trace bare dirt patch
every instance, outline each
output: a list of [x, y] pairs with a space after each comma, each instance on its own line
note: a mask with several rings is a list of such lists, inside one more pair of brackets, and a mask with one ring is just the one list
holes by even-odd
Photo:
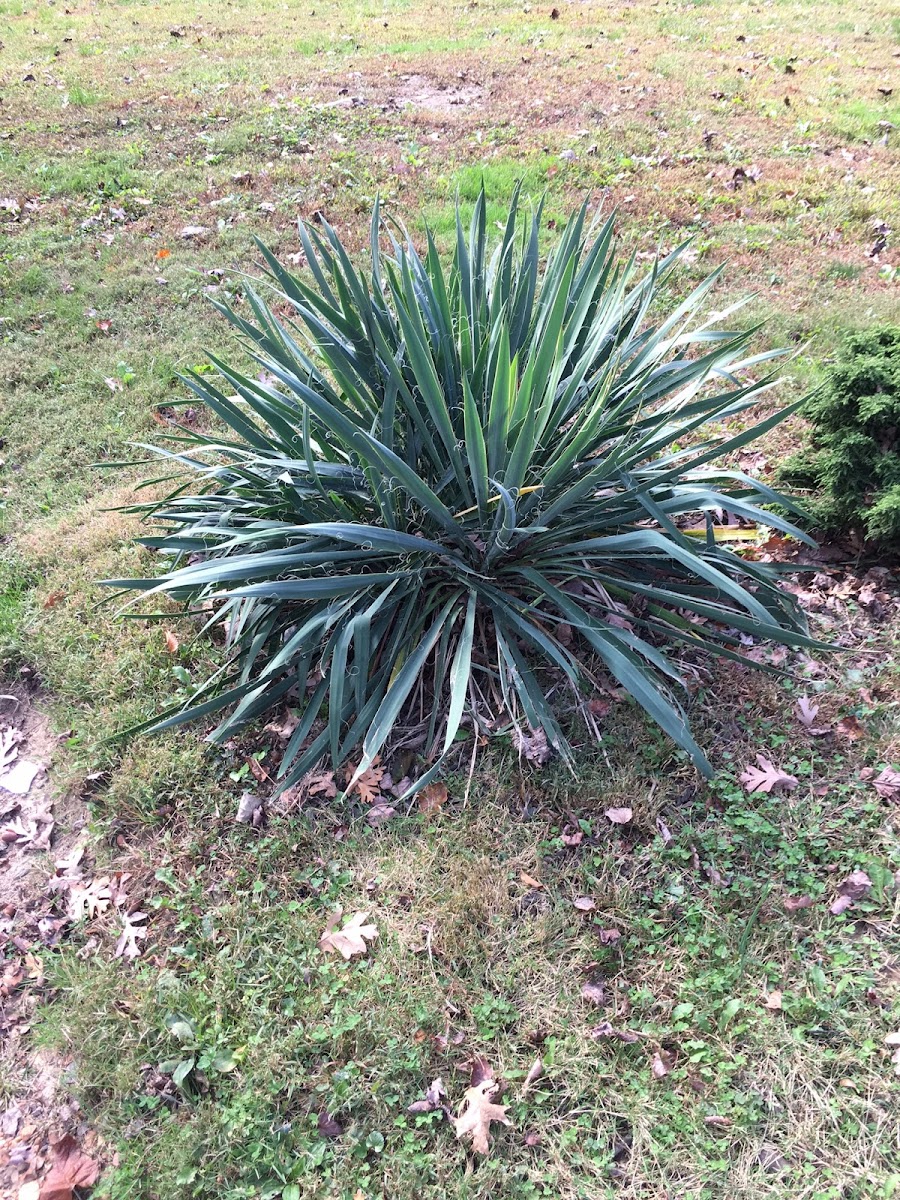
[[43, 1196], [53, 1178], [64, 1183], [67, 1171], [81, 1170], [85, 1182], [92, 1170], [72, 1154], [91, 1153], [96, 1141], [81, 1120], [78, 1103], [68, 1095], [67, 1062], [57, 1054], [34, 1047], [30, 1034], [33, 1017], [42, 995], [45, 976], [41, 952], [57, 944], [67, 920], [57, 915], [47, 886], [54, 872], [46, 857], [51, 849], [56, 859], [72, 854], [87, 815], [79, 800], [55, 797], [52, 767], [58, 740], [37, 696], [20, 684], [5, 691], [0, 709], [0, 744], [4, 749], [4, 768], [0, 775], [0, 1079], [0, 1196], [28, 1200]]
[[478, 104], [484, 98], [484, 89], [477, 84], [463, 79], [450, 83], [435, 80], [421, 74], [411, 74], [401, 78], [399, 85], [393, 92], [393, 99], [399, 104], [434, 112], [447, 113], [459, 108]]

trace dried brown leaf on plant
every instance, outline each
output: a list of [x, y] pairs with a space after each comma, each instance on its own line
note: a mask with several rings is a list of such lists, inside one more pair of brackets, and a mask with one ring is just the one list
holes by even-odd
[[73, 1200], [75, 1189], [86, 1189], [92, 1187], [99, 1174], [99, 1164], [82, 1151], [72, 1135], [66, 1134], [52, 1146], [53, 1162], [50, 1170], [41, 1182], [39, 1200]]
[[798, 782], [797, 778], [781, 770], [762, 754], [758, 752], [756, 756], [759, 766], [748, 766], [740, 777], [748, 792], [772, 793], [774, 789], [783, 790], [791, 790], [797, 786]]
[[633, 810], [628, 807], [614, 807], [605, 811], [604, 816], [613, 824], [623, 825], [629, 823], [633, 817]]
[[473, 1151], [479, 1154], [486, 1155], [489, 1151], [491, 1125], [496, 1122], [508, 1126], [512, 1124], [506, 1114], [506, 1106], [494, 1103], [492, 1098], [496, 1095], [499, 1085], [494, 1079], [486, 1079], [468, 1088], [465, 1093], [459, 1109], [459, 1115], [452, 1119], [457, 1138], [471, 1137]]
[[344, 959], [348, 960], [355, 956], [364, 955], [367, 950], [367, 943], [375, 939], [378, 932], [375, 924], [365, 924], [369, 912], [355, 912], [341, 928], [337, 928], [342, 916], [342, 910], [338, 909], [331, 915], [324, 931], [319, 940], [319, 946], [323, 951], [340, 953]]

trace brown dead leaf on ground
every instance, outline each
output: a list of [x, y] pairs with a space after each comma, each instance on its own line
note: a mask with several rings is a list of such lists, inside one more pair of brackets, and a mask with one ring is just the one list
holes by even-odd
[[797, 778], [781, 770], [762, 754], [758, 752], [756, 756], [759, 766], [750, 766], [741, 774], [740, 778], [749, 793], [757, 792], [769, 794], [776, 790], [791, 790], [799, 784]]
[[588, 981], [582, 986], [581, 993], [582, 997], [591, 1003], [600, 1006], [605, 1002], [605, 990], [602, 982], [596, 981]]
[[629, 823], [633, 817], [633, 810], [628, 807], [614, 807], [605, 811], [604, 815], [612, 824], [623, 825]]
[[887, 799], [894, 799], [900, 796], [900, 771], [887, 766], [872, 780], [872, 784], [880, 796]]
[[173, 631], [167, 629], [164, 632], [164, 636], [165, 646], [168, 653], [173, 654], [177, 653], [180, 643]]
[[66, 1134], [52, 1146], [54, 1160], [51, 1169], [41, 1182], [38, 1200], [73, 1200], [75, 1189], [89, 1188], [95, 1183], [99, 1173], [99, 1164], [84, 1153], [72, 1135]]
[[669, 1074], [674, 1062], [674, 1057], [672, 1053], [661, 1048], [654, 1054], [651, 1064], [651, 1071], [654, 1078], [658, 1080], [663, 1078]]
[[506, 1114], [506, 1106], [494, 1103], [492, 1097], [496, 1095], [499, 1085], [494, 1079], [486, 1079], [471, 1087], [465, 1092], [457, 1117], [452, 1119], [457, 1138], [471, 1137], [472, 1147], [476, 1153], [486, 1155], [489, 1151], [491, 1125], [496, 1122], [510, 1127], [511, 1123]]
[[543, 889], [544, 885], [538, 880], [534, 878], [523, 870], [520, 874], [520, 882], [529, 887], [536, 890]]
[[851, 714], [843, 718], [839, 721], [835, 727], [835, 732], [852, 743], [863, 739], [866, 735], [866, 730], [857, 717]]
[[408, 1105], [406, 1111], [412, 1115], [432, 1112], [443, 1107], [443, 1101], [447, 1095], [441, 1077], [436, 1077], [427, 1089], [423, 1098]]
[[783, 905], [786, 912], [791, 913], [812, 907], [815, 902], [812, 897], [805, 895], [800, 897], [788, 896], [784, 898]]
[[340, 953], [344, 959], [348, 960], [355, 956], [364, 955], [367, 950], [367, 943], [377, 937], [377, 927], [373, 924], [365, 924], [369, 912], [355, 912], [341, 929], [337, 927], [343, 915], [342, 910], [338, 909], [329, 918], [326, 928], [319, 940], [319, 946], [323, 951]]
[[609, 1021], [604, 1021], [588, 1031], [588, 1036], [595, 1040], [615, 1039], [627, 1044], [633, 1044], [639, 1040], [639, 1035], [631, 1030], [615, 1028]]
[[142, 912], [136, 912], [129, 914], [121, 913], [122, 927], [114, 952], [115, 958], [134, 959], [142, 954], [137, 942], [147, 938], [147, 927], [140, 923], [147, 920], [147, 914]]
[[265, 725], [264, 730], [283, 740], [289, 739], [299, 724], [299, 718], [288, 710], [279, 720], [273, 721]]
[[872, 879], [863, 871], [854, 871], [837, 886], [837, 896], [829, 908], [829, 912], [833, 915], [839, 915], [852, 906], [854, 902], [864, 897], [872, 889]]
[[308, 781], [307, 790], [309, 795], [320, 795], [327, 799], [334, 799], [337, 794], [337, 787], [334, 776], [334, 771], [329, 770], [313, 774]]
[[797, 718], [811, 736], [821, 736], [831, 731], [828, 727], [814, 725], [819, 709], [819, 705], [812, 702], [808, 696], [799, 697], [796, 706]]
[[432, 813], [439, 812], [448, 799], [449, 794], [446, 784], [438, 781], [434, 781], [421, 790], [417, 795], [417, 804], [422, 813]]
[[[385, 767], [380, 764], [380, 756], [376, 756], [372, 763], [362, 774], [351, 789], [356, 791], [363, 803], [374, 804], [381, 800], [381, 786], [385, 773]], [[348, 786], [356, 771], [355, 767], [349, 764], [346, 770], [346, 779]]]
[[550, 759], [552, 752], [543, 729], [531, 730], [526, 734], [517, 728], [513, 734], [513, 743], [518, 753], [528, 761], [537, 766], [543, 766]]
[[764, 1006], [768, 1009], [775, 1011], [782, 1011], [782, 999], [783, 995], [781, 990], [774, 989], [762, 995], [761, 1000]]
[[572, 902], [573, 906], [580, 912], [589, 912], [596, 909], [596, 903], [591, 897], [585, 896], [575, 898]]

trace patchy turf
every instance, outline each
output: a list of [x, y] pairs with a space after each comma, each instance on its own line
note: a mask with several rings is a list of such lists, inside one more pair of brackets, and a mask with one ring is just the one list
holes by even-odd
[[[0, 918], [3, 1051], [16, 1042], [0, 1103], [24, 1106], [7, 1148], [30, 1148], [9, 1166], [16, 1188], [53, 1157], [47, 1134], [94, 1126], [101, 1195], [113, 1197], [653, 1197], [886, 1200], [900, 1189], [896, 1077], [884, 1037], [900, 1028], [897, 796], [871, 779], [897, 757], [897, 577], [827, 563], [802, 584], [815, 629], [850, 651], [817, 663], [790, 657], [795, 683], [772, 685], [741, 669], [698, 681], [694, 714], [720, 774], [709, 787], [623, 705], [612, 706], [602, 753], [586, 752], [580, 777], [523, 771], [503, 746], [483, 756], [470, 783], [465, 759], [442, 808], [369, 827], [362, 808], [310, 801], [254, 830], [232, 824], [238, 796], [276, 747], [272, 733], [212, 757], [191, 734], [125, 744], [103, 741], [185, 689], [215, 651], [173, 620], [181, 648], [170, 654], [160, 626], [117, 622], [92, 581], [137, 568], [126, 504], [141, 470], [103, 471], [169, 422], [179, 373], [226, 337], [205, 298], [240, 286], [232, 272], [252, 267], [254, 233], [288, 256], [299, 250], [293, 221], [321, 212], [361, 246], [375, 193], [416, 232], [426, 220], [446, 240], [454, 194], [471, 201], [483, 181], [499, 214], [516, 178], [558, 218], [587, 192], [620, 209], [622, 242], [642, 256], [692, 236], [690, 275], [727, 261], [721, 303], [750, 290], [765, 342], [795, 342], [785, 399], [811, 383], [842, 329], [900, 316], [899, 28], [887, 5], [831, 3], [531, 4], [318, 3], [287, 8], [250, 0], [229, 6], [4, 4], [0, 123], [0, 367], [3, 437], [0, 651], [7, 679], [39, 680], [61, 739], [52, 754], [60, 845], [69, 848], [82, 799], [91, 811], [91, 841], [71, 874], [113, 880], [127, 899], [55, 931], [45, 923], [69, 917], [66, 886], [39, 890]], [[488, 1158], [469, 1156], [440, 1112], [407, 1113], [439, 1074], [455, 1109], [479, 1055], [505, 1080], [510, 1129], [495, 1125]], [[379, 935], [367, 957], [344, 963], [317, 948], [334, 906], [370, 913]], [[760, 751], [800, 781], [791, 792], [748, 796], [738, 777]], [[112, 957], [125, 912], [147, 913], [132, 964]], [[48, 1059], [61, 1055], [62, 1094], [25, 1113]], [[829, 913], [842, 879], [862, 869], [873, 886], [844, 913]], [[773, 467], [800, 431], [791, 425], [761, 449]], [[795, 701], [806, 694], [819, 704], [813, 737], [798, 719]], [[623, 827], [602, 816], [612, 806], [634, 810]], [[538, 1056], [545, 1074], [523, 1094], [523, 1081]]]

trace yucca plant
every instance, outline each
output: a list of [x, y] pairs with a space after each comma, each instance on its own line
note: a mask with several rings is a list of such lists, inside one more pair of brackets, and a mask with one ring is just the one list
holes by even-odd
[[189, 373], [184, 382], [220, 421], [221, 433], [179, 428], [171, 448], [150, 448], [177, 467], [177, 485], [165, 499], [137, 506], [161, 531], [139, 540], [168, 559], [160, 577], [109, 581], [120, 588], [165, 594], [227, 629], [225, 660], [181, 708], [162, 714], [155, 729], [229, 710], [210, 738], [219, 743], [272, 707], [289, 701], [302, 712], [280, 765], [286, 787], [326, 755], [363, 773], [392, 736], [416, 727], [424, 765], [415, 786], [433, 777], [465, 721], [543, 740], [572, 762], [560, 719], [599, 678], [613, 679], [707, 772], [680, 702], [679, 656], [700, 651], [738, 658], [742, 636], [810, 646], [802, 615], [766, 565], [743, 559], [716, 536], [723, 512], [806, 538], [760, 503], [791, 509], [789, 500], [721, 462], [784, 419], [790, 408], [731, 434], [720, 423], [756, 405], [775, 380], [760, 370], [777, 352], [746, 355], [754, 332], [720, 328], [727, 313], [699, 318], [717, 273], [664, 314], [662, 297], [684, 246], [644, 269], [615, 255], [612, 220], [588, 222], [586, 205], [570, 218], [544, 266], [539, 248], [540, 208], [523, 217], [514, 196], [502, 234], [491, 249], [483, 194], [466, 229], [458, 211], [455, 248], [446, 266], [428, 233], [423, 255], [404, 232], [372, 212], [369, 272], [362, 274], [331, 227], [299, 228], [307, 272], [292, 274], [263, 246], [265, 287], [246, 285], [241, 303], [216, 305], [237, 330], [255, 366], [250, 374], [210, 355], [217, 377]]

